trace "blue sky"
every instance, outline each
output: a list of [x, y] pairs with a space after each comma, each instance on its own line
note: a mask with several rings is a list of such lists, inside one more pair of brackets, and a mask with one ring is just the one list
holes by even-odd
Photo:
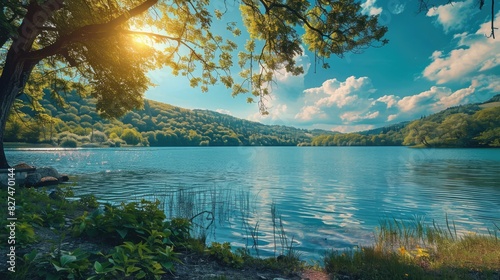
[[[363, 3], [363, 13], [380, 15], [380, 22], [389, 28], [386, 38], [391, 42], [382, 48], [371, 48], [360, 54], [346, 54], [343, 59], [333, 57], [329, 59], [330, 69], [322, 69], [320, 65], [314, 66], [314, 54], [306, 52], [295, 60], [304, 67], [305, 73], [297, 77], [282, 72], [277, 73], [277, 81], [267, 102], [270, 114], [266, 116], [260, 115], [257, 104], [247, 104], [245, 95], [232, 98], [230, 90], [220, 86], [212, 86], [207, 94], [196, 88], [191, 88], [185, 77], [176, 77], [170, 74], [170, 69], [160, 69], [149, 74], [156, 86], [146, 91], [146, 98], [190, 109], [207, 109], [229, 114], [241, 118], [268, 124], [278, 124], [312, 129], [316, 128], [345, 132], [359, 131], [419, 118], [452, 106], [485, 101], [500, 92], [500, 31], [497, 31], [497, 39], [489, 38], [491, 14], [489, 0], [480, 12], [476, 0], [468, 0], [439, 5], [419, 14], [417, 0], [369, 0]], [[228, 6], [232, 20], [239, 20], [239, 7]], [[500, 27], [500, 12], [497, 12], [495, 26]], [[238, 40], [246, 40], [245, 35]]]

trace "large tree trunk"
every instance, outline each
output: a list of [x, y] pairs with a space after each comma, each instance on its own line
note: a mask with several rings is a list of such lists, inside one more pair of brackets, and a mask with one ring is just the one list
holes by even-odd
[[15, 60], [8, 63], [6, 63], [4, 70], [0, 79], [0, 169], [9, 167], [5, 154], [3, 142], [5, 129], [7, 120], [12, 108], [17, 95], [21, 92], [25, 85], [33, 68], [33, 65], [28, 65], [27, 63], [17, 62]]
[[3, 142], [6, 123], [10, 112], [15, 100], [16, 94], [13, 88], [6, 85], [7, 80], [5, 83], [3, 77], [9, 75], [3, 75], [0, 79], [0, 169], [9, 168], [9, 166], [5, 155]]
[[42, 58], [26, 59], [26, 55], [31, 51], [34, 40], [40, 32], [40, 28], [51, 14], [62, 7], [63, 0], [51, 0], [39, 5], [37, 1], [30, 1], [28, 6], [26, 15], [18, 29], [18, 36], [12, 42], [7, 53], [0, 78], [0, 168], [8, 168], [9, 166], [5, 154], [3, 142], [6, 123], [16, 97], [21, 94], [29, 78], [34, 67]]

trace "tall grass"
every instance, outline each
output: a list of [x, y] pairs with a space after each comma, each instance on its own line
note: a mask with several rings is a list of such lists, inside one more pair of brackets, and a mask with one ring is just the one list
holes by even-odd
[[434, 220], [431, 224], [425, 223], [423, 217], [415, 217], [409, 221], [395, 219], [381, 220], [379, 226], [376, 230], [374, 247], [366, 247], [359, 250], [342, 252], [330, 251], [326, 254], [324, 260], [326, 270], [333, 274], [366, 279], [500, 279], [500, 241], [499, 236], [500, 228], [495, 224], [486, 236], [473, 233], [458, 233], [454, 222], [450, 222], [446, 215], [445, 226], [440, 226]]
[[205, 240], [209, 233], [215, 236], [217, 227], [236, 221], [241, 223], [242, 232], [246, 241], [245, 250], [252, 251], [259, 258], [262, 250], [259, 246], [261, 235], [267, 238], [265, 241], [270, 243], [273, 249], [274, 257], [283, 256], [293, 259], [299, 259], [299, 253], [293, 248], [294, 240], [288, 236], [285, 228], [285, 224], [274, 202], [270, 206], [271, 225], [265, 225], [266, 230], [272, 228], [272, 233], [260, 232], [262, 223], [257, 216], [255, 212], [255, 204], [258, 198], [258, 192], [253, 198], [248, 191], [240, 190], [235, 190], [213, 186], [205, 189], [180, 189], [173, 191], [166, 191], [162, 193], [156, 193], [149, 197], [150, 200], [160, 200], [160, 205], [166, 214], [167, 218], [185, 218], [191, 220], [193, 226], [191, 230], [192, 236]]

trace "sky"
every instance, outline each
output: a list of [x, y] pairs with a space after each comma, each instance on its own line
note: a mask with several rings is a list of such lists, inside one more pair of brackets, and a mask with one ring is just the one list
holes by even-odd
[[[361, 131], [416, 119], [458, 105], [485, 101], [500, 92], [500, 30], [496, 39], [486, 37], [491, 33], [491, 4], [488, 0], [481, 11], [476, 0], [437, 3], [427, 11], [418, 13], [419, 4], [416, 0], [368, 0], [362, 4], [362, 13], [379, 16], [379, 22], [389, 28], [386, 37], [390, 43], [380, 48], [370, 48], [360, 54], [346, 54], [343, 58], [333, 57], [325, 61], [329, 63], [330, 69], [325, 69], [315, 63], [314, 54], [306, 51], [295, 61], [304, 67], [305, 73], [295, 77], [282, 70], [276, 75], [277, 82], [266, 102], [269, 112], [267, 116], [260, 114], [258, 105], [246, 103], [246, 95], [231, 97], [231, 90], [219, 85], [211, 86], [208, 93], [202, 93], [200, 89], [190, 87], [187, 78], [172, 76], [170, 69], [160, 69], [149, 74], [156, 86], [149, 89], [145, 94], [146, 98], [189, 109], [207, 109], [266, 124], [276, 124], [311, 129], [320, 129], [343, 132]], [[231, 20], [240, 20], [238, 6], [227, 6]], [[495, 26], [500, 27], [500, 10], [496, 13]], [[239, 40], [246, 40], [244, 33]]]

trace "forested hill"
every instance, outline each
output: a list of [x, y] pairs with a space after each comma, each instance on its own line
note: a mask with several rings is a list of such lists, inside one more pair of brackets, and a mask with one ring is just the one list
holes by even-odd
[[334, 135], [323, 135], [316, 137], [312, 140], [311, 144], [315, 146], [355, 146], [378, 145], [402, 145], [436, 147], [500, 147], [500, 95], [497, 95], [488, 101], [483, 103], [471, 104], [452, 107], [442, 111], [411, 122], [405, 122], [381, 128], [357, 133], [353, 133]]
[[121, 118], [114, 120], [101, 119], [95, 111], [96, 101], [91, 98], [82, 98], [75, 94], [71, 94], [65, 97], [65, 104], [60, 104], [46, 93], [44, 99], [40, 101], [41, 113], [36, 114], [27, 106], [21, 107], [18, 114], [11, 114], [5, 133], [5, 142], [48, 143], [67, 147], [84, 146], [99, 146], [103, 145], [116, 146], [125, 144], [132, 145], [159, 146], [223, 146], [246, 145], [297, 145], [311, 142], [312, 137], [331, 132], [320, 130], [307, 130], [284, 126], [270, 126], [237, 118], [227, 115], [205, 110], [190, 110], [146, 99], [143, 109], [129, 112]]

